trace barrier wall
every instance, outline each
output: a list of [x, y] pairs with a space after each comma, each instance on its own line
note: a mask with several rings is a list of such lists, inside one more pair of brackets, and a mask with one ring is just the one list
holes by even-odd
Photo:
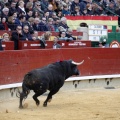
[[120, 74], [120, 49], [118, 48], [75, 48], [69, 49], [66, 48], [62, 49], [46, 49], [36, 50], [38, 49], [30, 50], [23, 50], [13, 51], [15, 50], [4, 51], [0, 52], [0, 85], [9, 84], [13, 83], [22, 82], [23, 78], [25, 73], [32, 69], [42, 67], [52, 62], [55, 62], [61, 60], [73, 59], [73, 60], [78, 62], [83, 60], [84, 58], [85, 62], [80, 67], [79, 65], [79, 69], [81, 72], [81, 76], [96, 75], [103, 75], [116, 74]]

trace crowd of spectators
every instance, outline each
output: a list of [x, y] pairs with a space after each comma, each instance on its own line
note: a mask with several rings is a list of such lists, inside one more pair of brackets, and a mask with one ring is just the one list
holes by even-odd
[[30, 32], [33, 32], [34, 30], [39, 31], [54, 31], [58, 32], [60, 26], [64, 27], [66, 29], [69, 27], [64, 23], [62, 22], [64, 21], [62, 18], [67, 15], [71, 15], [75, 16], [80, 15], [119, 15], [120, 13], [120, 0], [2, 0], [0, 3], [0, 30], [10, 30], [8, 31], [16, 30], [16, 26], [21, 25], [23, 29], [24, 24], [25, 25], [28, 25], [29, 29], [30, 27]]
[[[13, 31], [12, 35], [12, 39], [15, 40], [17, 35], [19, 38], [17, 36], [17, 39], [21, 38], [21, 40], [34, 40], [35, 38], [36, 37], [32, 37], [35, 31], [48, 31], [61, 32], [61, 37], [58, 39], [62, 39], [63, 36], [65, 39], [70, 35], [67, 34], [69, 27], [67, 24], [67, 20], [65, 16], [68, 15], [76, 16], [95, 15], [109, 15], [111, 16], [116, 15], [120, 16], [120, 0], [1, 0], [0, 3], [0, 30], [4, 30]], [[68, 40], [74, 40], [76, 39], [70, 36]]]

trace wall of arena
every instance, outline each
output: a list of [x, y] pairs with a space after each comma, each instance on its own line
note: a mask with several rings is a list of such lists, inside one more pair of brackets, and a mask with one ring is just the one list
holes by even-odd
[[0, 52], [0, 85], [2, 85], [16, 83], [22, 82], [24, 75], [24, 74], [33, 69], [42, 67], [52, 62], [54, 62], [62, 60], [72, 59], [77, 62], [82, 61], [84, 58], [85, 62], [80, 67], [79, 65], [79, 69], [81, 72], [81, 76], [103, 75], [119, 74], [120, 72], [120, 49], [118, 48], [94, 48], [77, 48], [69, 49], [66, 48], [62, 49], [50, 49], [36, 50], [38, 49], [30, 50], [21, 50], [15, 51], [13, 50], [7, 51], [8, 50]]

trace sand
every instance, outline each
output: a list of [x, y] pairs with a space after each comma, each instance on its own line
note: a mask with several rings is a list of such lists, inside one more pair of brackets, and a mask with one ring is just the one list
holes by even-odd
[[75, 90], [69, 91], [71, 90], [64, 91], [60, 91], [55, 95], [54, 95], [52, 100], [48, 105], [47, 107], [43, 107], [43, 103], [46, 98], [46, 96], [43, 96], [39, 97], [39, 100], [41, 100], [40, 106], [36, 107], [35, 103], [31, 97], [30, 97], [23, 102], [28, 104], [28, 107], [24, 109], [20, 109], [18, 108], [19, 104], [19, 99], [14, 99], [2, 101], [0, 101], [0, 120], [120, 120], [120, 88], [114, 89], [106, 89], [102, 88], [100, 89], [87, 89]]

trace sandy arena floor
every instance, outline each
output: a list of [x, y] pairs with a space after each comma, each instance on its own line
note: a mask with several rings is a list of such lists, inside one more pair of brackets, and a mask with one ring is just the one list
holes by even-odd
[[44, 99], [45, 101], [46, 96], [43, 96], [39, 97], [39, 100], [41, 100], [41, 103], [39, 107], [37, 107], [31, 97], [25, 100], [24, 103], [28, 103], [28, 107], [22, 110], [18, 108], [19, 100], [20, 99], [15, 99], [13, 100], [0, 102], [0, 120], [120, 120], [120, 88], [116, 89], [86, 89], [82, 90], [66, 91], [60, 91], [55, 95], [54, 95], [52, 100], [51, 103], [48, 103], [48, 107], [44, 107], [42, 106]]

